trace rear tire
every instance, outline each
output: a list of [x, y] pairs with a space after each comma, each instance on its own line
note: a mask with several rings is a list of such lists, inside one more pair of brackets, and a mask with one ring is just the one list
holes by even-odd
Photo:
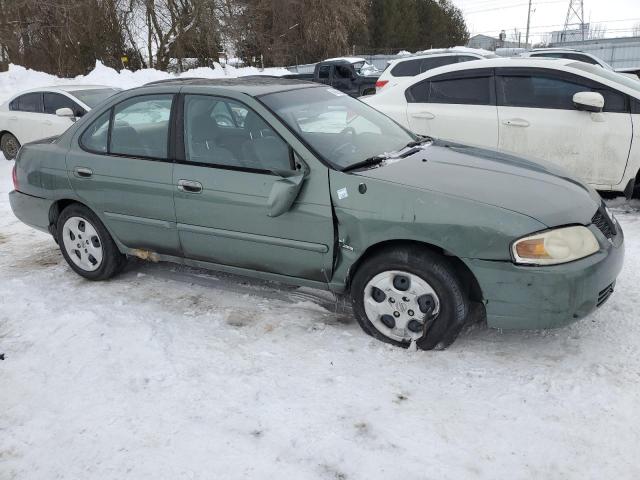
[[0, 140], [0, 148], [4, 155], [7, 160], [12, 160], [16, 157], [19, 150], [21, 146], [20, 143], [15, 136], [10, 133], [5, 133]]
[[110, 235], [98, 217], [88, 208], [79, 204], [72, 204], [65, 208], [58, 217], [56, 231], [57, 241], [63, 255], [70, 267], [79, 275], [90, 280], [97, 281], [109, 279], [119, 273], [126, 264], [126, 256], [121, 253]]
[[447, 348], [455, 340], [469, 316], [470, 304], [467, 294], [453, 267], [446, 257], [419, 246], [404, 246], [384, 249], [366, 260], [354, 274], [350, 294], [356, 319], [366, 333], [381, 341], [406, 348], [414, 341], [419, 349]]

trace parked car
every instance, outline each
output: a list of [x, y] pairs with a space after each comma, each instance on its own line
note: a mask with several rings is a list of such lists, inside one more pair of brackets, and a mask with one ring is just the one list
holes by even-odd
[[71, 269], [89, 280], [103, 280], [118, 274], [128, 256], [179, 263], [319, 288], [350, 296], [356, 318], [365, 332], [393, 345], [431, 348], [450, 344], [466, 321], [486, 317], [489, 326], [503, 328], [544, 328], [565, 325], [592, 312], [610, 296], [623, 261], [623, 232], [596, 192], [562, 170], [490, 150], [416, 137], [381, 113], [335, 89], [307, 82], [255, 77], [251, 79], [177, 81], [121, 92], [77, 122], [56, 140], [28, 144], [20, 150], [13, 170], [14, 190], [10, 194], [11, 208], [22, 222], [53, 235]]
[[380, 73], [376, 68], [367, 63], [365, 59], [357, 57], [340, 57], [342, 58], [328, 59], [315, 65], [313, 74], [292, 74], [286, 75], [281, 78], [313, 81], [314, 82], [332, 86], [336, 89], [354, 97], [374, 94], [376, 83]]
[[532, 156], [555, 163], [599, 190], [632, 193], [640, 165], [640, 82], [583, 62], [559, 59], [514, 58], [475, 61], [441, 67], [428, 72], [364, 100], [416, 133]]
[[40, 88], [22, 92], [16, 95], [0, 106], [0, 147], [6, 159], [11, 160], [15, 157], [21, 145], [36, 140], [61, 134], [78, 118], [107, 98], [121, 89], [116, 88], [91, 85], [93, 86], [61, 86]]
[[540, 58], [559, 58], [580, 61], [601, 67], [612, 72], [616, 72], [629, 77], [635, 80], [638, 80], [637, 74], [632, 71], [629, 72], [624, 69], [617, 70], [600, 58], [589, 53], [574, 49], [553, 47], [555, 48], [539, 48], [524, 52], [519, 55], [523, 57]]
[[409, 77], [413, 77], [432, 69], [451, 64], [488, 58], [498, 58], [494, 53], [481, 51], [475, 52], [470, 49], [461, 50], [451, 49], [437, 49], [432, 52], [414, 55], [409, 56], [390, 61], [387, 67], [380, 76], [376, 83], [376, 93], [396, 85], [399, 81]]

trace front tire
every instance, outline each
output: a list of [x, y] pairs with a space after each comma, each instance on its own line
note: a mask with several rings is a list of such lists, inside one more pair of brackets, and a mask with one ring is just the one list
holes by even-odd
[[368, 334], [384, 342], [407, 348], [413, 341], [421, 349], [445, 348], [453, 342], [466, 322], [470, 309], [469, 299], [451, 264], [446, 257], [419, 246], [386, 248], [367, 259], [358, 269], [353, 278], [350, 294], [355, 315], [362, 329]]
[[109, 279], [118, 273], [126, 263], [126, 256], [121, 254], [112, 238], [98, 217], [86, 207], [79, 204], [72, 204], [63, 210], [58, 218], [56, 231], [58, 244], [65, 259], [71, 268], [78, 274], [87, 279], [96, 281]]
[[5, 133], [0, 140], [0, 148], [4, 155], [7, 160], [12, 160], [16, 157], [19, 150], [21, 146], [20, 143], [15, 136], [10, 133]]

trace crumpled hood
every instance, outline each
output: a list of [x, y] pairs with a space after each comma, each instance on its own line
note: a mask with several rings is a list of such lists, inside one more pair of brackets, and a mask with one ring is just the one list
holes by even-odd
[[420, 189], [444, 193], [507, 209], [529, 216], [550, 227], [577, 223], [587, 225], [602, 202], [598, 193], [563, 170], [547, 162], [531, 160], [492, 150], [436, 140], [421, 148], [418, 152], [398, 160], [389, 160], [377, 168], [357, 172], [358, 175]]

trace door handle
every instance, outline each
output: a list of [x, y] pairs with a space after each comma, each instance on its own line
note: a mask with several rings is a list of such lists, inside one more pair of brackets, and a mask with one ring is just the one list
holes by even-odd
[[78, 177], [84, 178], [88, 178], [92, 177], [93, 173], [94, 172], [90, 169], [85, 167], [76, 167], [74, 170], [74, 175]]
[[189, 180], [178, 180], [178, 190], [188, 193], [201, 193], [203, 189], [202, 185], [200, 182]]
[[413, 118], [424, 119], [434, 119], [435, 117], [435, 115], [429, 112], [416, 112], [418, 113], [413, 113], [412, 116]]
[[515, 118], [517, 119], [510, 119], [503, 121], [503, 124], [508, 126], [521, 127], [526, 127], [530, 126], [530, 122], [526, 121], [528, 120], [521, 119]]

